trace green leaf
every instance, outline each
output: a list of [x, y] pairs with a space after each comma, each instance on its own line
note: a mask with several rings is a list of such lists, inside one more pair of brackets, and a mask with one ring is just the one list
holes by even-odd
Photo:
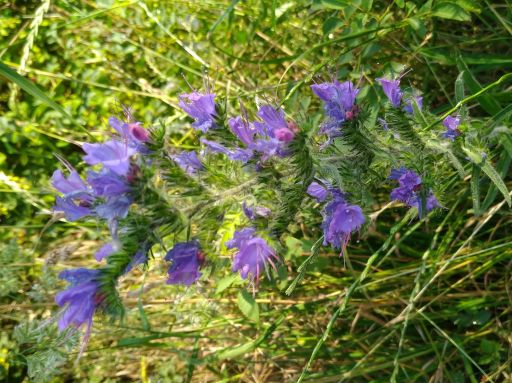
[[[484, 89], [472, 73], [461, 56], [457, 57], [457, 66], [459, 70], [465, 74], [463, 76], [465, 84], [471, 92], [474, 94]], [[481, 107], [491, 115], [494, 115], [500, 112], [502, 108], [498, 102], [490, 96], [484, 94], [477, 98], [478, 101]]]
[[473, 209], [475, 217], [480, 215], [480, 189], [479, 185], [480, 177], [480, 167], [474, 164], [473, 167], [472, 171], [471, 184], [471, 191], [473, 202]]
[[461, 71], [458, 76], [455, 82], [455, 97], [457, 102], [459, 102], [465, 98], [464, 83], [464, 81], [465, 71]]
[[250, 293], [245, 290], [241, 290], [238, 294], [237, 301], [238, 306], [242, 313], [250, 320], [255, 322], [259, 322], [259, 310], [258, 305], [254, 298]]
[[229, 275], [223, 278], [218, 281], [215, 293], [217, 294], [225, 290], [231, 286], [234, 281], [238, 278], [239, 274], [231, 273]]
[[481, 169], [491, 180], [498, 189], [503, 195], [510, 208], [512, 202], [506, 185], [501, 177], [497, 172], [491, 165], [484, 157], [483, 155], [465, 147], [462, 147], [463, 150], [472, 162], [481, 168]]
[[342, 10], [349, 5], [350, 5], [350, 2], [339, 0], [320, 0], [317, 2], [321, 7], [331, 9]]
[[324, 35], [328, 35], [331, 31], [338, 29], [343, 26], [343, 22], [341, 19], [334, 17], [329, 17], [324, 21], [322, 29]]
[[432, 12], [435, 17], [460, 21], [470, 21], [471, 19], [470, 14], [457, 4], [449, 2], [442, 2], [437, 4], [433, 7]]

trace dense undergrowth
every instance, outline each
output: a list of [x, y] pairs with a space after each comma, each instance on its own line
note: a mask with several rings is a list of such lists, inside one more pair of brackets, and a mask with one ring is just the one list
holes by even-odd
[[[375, 78], [412, 69], [402, 80], [402, 85], [418, 89], [432, 121], [463, 103], [469, 131], [478, 131], [478, 144], [485, 152], [484, 159], [503, 179], [509, 192], [512, 155], [510, 88], [512, 17], [510, 2], [467, 1], [396, 2], [324, 0], [296, 2], [272, 1], [79, 2], [11, 2], [0, 6], [0, 60], [45, 91], [30, 95], [31, 85], [9, 80], [8, 70], [0, 66], [0, 219], [1, 223], [0, 286], [0, 376], [7, 381], [51, 381], [284, 382], [302, 380], [312, 382], [500, 382], [512, 380], [511, 351], [511, 216], [503, 192], [474, 158], [453, 169], [446, 158], [438, 164], [438, 179], [431, 180], [442, 206], [420, 221], [404, 208], [388, 204], [392, 182], [373, 192], [365, 209], [368, 223], [360, 236], [354, 234], [345, 255], [314, 243], [320, 237], [320, 206], [309, 200], [297, 216], [280, 216], [269, 225], [273, 231], [289, 233], [278, 246], [283, 261], [272, 281], [263, 281], [255, 297], [244, 293], [247, 283], [229, 273], [231, 255], [222, 247], [213, 271], [191, 288], [165, 285], [166, 263], [155, 261], [124, 276], [118, 287], [126, 312], [122, 322], [97, 314], [88, 347], [77, 364], [81, 340], [74, 332], [57, 333], [55, 319], [59, 312], [53, 297], [65, 285], [56, 277], [61, 270], [77, 267], [97, 267], [93, 256], [109, 230], [93, 221], [70, 223], [52, 214], [54, 196], [49, 179], [61, 157], [83, 172], [81, 142], [103, 141], [112, 134], [106, 118], [121, 114], [122, 105], [129, 105], [138, 120], [148, 127], [165, 127], [169, 147], [182, 150], [197, 149], [197, 137], [178, 105], [178, 94], [202, 87], [206, 76], [233, 116], [241, 103], [252, 113], [262, 103], [282, 104], [288, 115], [314, 133], [323, 119], [320, 101], [311, 93], [310, 85], [337, 78], [359, 84], [363, 113], [378, 105], [383, 116], [386, 100]], [[216, 236], [201, 238], [212, 242], [209, 252], [241, 225], [241, 214], [218, 205], [224, 221]], [[229, 189], [236, 186], [238, 173], [225, 168], [210, 170], [210, 179]], [[294, 202], [282, 201], [287, 215]], [[276, 176], [263, 172], [259, 181]], [[50, 107], [49, 98], [65, 110]], [[441, 132], [441, 124], [425, 128]], [[326, 172], [335, 179], [336, 166]]]

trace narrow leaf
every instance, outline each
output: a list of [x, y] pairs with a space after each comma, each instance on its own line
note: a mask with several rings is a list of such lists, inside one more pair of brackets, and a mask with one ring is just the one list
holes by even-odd
[[237, 301], [238, 306], [242, 313], [249, 319], [255, 322], [259, 322], [259, 309], [257, 303], [251, 294], [245, 290], [241, 290], [238, 294]]

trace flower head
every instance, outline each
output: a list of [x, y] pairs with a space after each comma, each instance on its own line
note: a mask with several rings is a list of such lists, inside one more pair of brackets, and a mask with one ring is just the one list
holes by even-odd
[[110, 242], [105, 244], [95, 253], [95, 259], [99, 262], [110, 255], [115, 252], [115, 247], [113, 243]]
[[53, 174], [51, 180], [52, 185], [56, 190], [69, 197], [76, 197], [87, 198], [89, 193], [89, 189], [75, 169], [71, 169], [69, 176], [66, 178], [61, 170], [56, 170]]
[[322, 225], [324, 233], [324, 245], [330, 244], [337, 249], [341, 248], [343, 252], [350, 238], [351, 233], [360, 229], [360, 227], [364, 224], [365, 218], [361, 208], [356, 205], [352, 205], [346, 202], [341, 193], [335, 194], [333, 200], [327, 204], [324, 210], [324, 219]]
[[[399, 186], [391, 191], [390, 198], [393, 200], [399, 201], [404, 203], [408, 206], [417, 208], [421, 217], [423, 213], [421, 198], [421, 192], [423, 188], [421, 177], [415, 172], [403, 167], [399, 169], [393, 169], [389, 178], [398, 181]], [[426, 210], [427, 212], [440, 205], [439, 204], [436, 198], [433, 194], [431, 190], [429, 190], [426, 197]]]
[[115, 140], [111, 140], [103, 143], [98, 143], [94, 144], [86, 143], [82, 144], [82, 148], [87, 154], [83, 157], [84, 161], [90, 165], [101, 164], [106, 168], [121, 176], [126, 176], [130, 167], [130, 157], [136, 153], [136, 149], [127, 145], [128, 144]]
[[242, 203], [242, 208], [247, 218], [251, 220], [255, 220], [259, 217], [267, 217], [271, 214], [271, 210], [265, 207], [259, 206], [250, 207], [244, 202]]
[[307, 187], [307, 192], [311, 197], [315, 198], [318, 202], [322, 202], [326, 200], [329, 195], [329, 192], [327, 188], [315, 181], [314, 181]]
[[328, 141], [322, 146], [324, 147], [331, 143], [334, 138], [341, 136], [341, 126], [345, 121], [353, 119], [357, 114], [359, 109], [355, 102], [359, 89], [352, 84], [351, 80], [341, 83], [336, 80], [335, 81], [312, 85], [311, 88], [316, 95], [324, 102], [324, 108], [327, 119], [321, 125], [320, 133], [328, 135]]
[[183, 94], [179, 96], [179, 106], [191, 117], [195, 120], [192, 125], [195, 129], [206, 133], [210, 129], [216, 127], [215, 118], [216, 117], [215, 94], [210, 93], [202, 94], [195, 91], [188, 94]]
[[183, 242], [175, 244], [173, 248], [169, 251], [165, 257], [165, 260], [172, 261], [172, 264], [168, 271], [169, 277], [167, 281], [168, 284], [182, 284], [188, 286], [194, 283], [200, 278], [201, 274], [199, 270], [204, 258], [200, 250], [199, 243], [196, 239], [188, 242]]
[[173, 155], [172, 158], [181, 169], [187, 173], [191, 175], [195, 173], [200, 170], [204, 169], [203, 165], [199, 159], [195, 151], [183, 151], [177, 155]]
[[65, 290], [58, 293], [55, 298], [55, 302], [62, 307], [66, 306], [65, 310], [58, 321], [58, 326], [61, 331], [69, 327], [79, 328], [85, 325], [86, 329], [84, 340], [84, 345], [86, 344], [90, 334], [94, 314], [99, 304], [104, 300], [99, 290], [99, 286], [97, 281], [100, 271], [80, 268], [79, 269], [65, 270], [58, 277], [69, 282], [70, 286]]
[[275, 252], [263, 238], [255, 236], [255, 231], [251, 228], [247, 228], [240, 231], [236, 231], [232, 240], [226, 242], [227, 249], [236, 248], [239, 250], [234, 257], [232, 267], [232, 272], [240, 272], [241, 277], [245, 279], [249, 278], [252, 282], [256, 281], [256, 285], [259, 281], [261, 272], [266, 269], [267, 262], [274, 266], [272, 259], [277, 259]]
[[280, 108], [275, 108], [270, 105], [263, 105], [258, 110], [257, 114], [264, 122], [254, 122], [254, 124], [260, 134], [271, 138], [275, 138], [281, 142], [288, 142], [292, 141], [295, 135], [295, 132], [286, 121], [284, 111]]
[[457, 137], [461, 134], [460, 129], [459, 131], [458, 127], [460, 124], [460, 117], [456, 117], [448, 116], [443, 120], [443, 124], [447, 130], [441, 135], [445, 138], [447, 138], [453, 141]]
[[421, 110], [423, 106], [423, 97], [421, 96], [416, 96], [413, 98], [411, 98], [407, 100], [406, 104], [403, 108], [404, 111], [409, 114], [413, 114], [414, 112], [413, 106], [413, 102], [415, 102], [419, 110]]
[[62, 197], [56, 196], [55, 203], [53, 210], [55, 211], [59, 211], [64, 213], [68, 221], [75, 221], [81, 218], [93, 214], [89, 202], [82, 201], [77, 204], [72, 198], [68, 197]]
[[381, 85], [385, 94], [391, 103], [393, 107], [397, 108], [400, 104], [403, 94], [400, 88], [400, 79], [391, 80], [384, 78], [377, 78]]
[[134, 147], [138, 149], [142, 149], [142, 144], [149, 141], [149, 132], [142, 126], [140, 122], [123, 122], [115, 117], [110, 117], [108, 121], [111, 127], [119, 133], [123, 139], [129, 143], [129, 145]]
[[125, 178], [120, 176], [114, 172], [107, 169], [104, 169], [100, 172], [88, 171], [87, 181], [91, 186], [93, 190], [95, 195], [99, 197], [112, 197], [121, 195], [129, 192], [131, 189], [127, 183]]
[[252, 126], [247, 122], [243, 120], [240, 116], [236, 116], [238, 117], [228, 119], [228, 123], [232, 132], [237, 136], [239, 140], [247, 146], [251, 145], [253, 142], [255, 133], [256, 133]]

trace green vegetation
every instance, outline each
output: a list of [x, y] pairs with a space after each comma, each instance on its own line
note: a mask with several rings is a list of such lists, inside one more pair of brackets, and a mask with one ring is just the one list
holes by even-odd
[[[512, 3], [481, 1], [373, 1], [363, 0], [255, 1], [179, 0], [167, 1], [12, 1], [0, 8], [0, 170], [0, 381], [160, 382], [334, 382], [512, 382], [512, 291], [512, 216], [507, 201], [511, 196], [512, 127]], [[121, 322], [97, 316], [90, 342], [79, 362], [74, 364], [80, 351], [77, 334], [56, 332], [54, 294], [65, 286], [56, 276], [63, 268], [95, 266], [93, 255], [105, 231], [93, 224], [66, 222], [51, 214], [54, 198], [49, 179], [60, 157], [82, 166], [78, 143], [111, 135], [106, 119], [128, 104], [140, 122], [170, 127], [172, 144], [186, 149], [193, 131], [184, 127], [185, 114], [177, 106], [177, 96], [192, 87], [201, 88], [206, 74], [229, 109], [242, 103], [253, 110], [256, 99], [281, 103], [298, 115], [317, 104], [319, 113], [307, 118], [314, 125], [321, 120], [320, 105], [310, 92], [310, 83], [335, 77], [358, 82], [368, 103], [380, 103], [376, 78], [385, 73], [398, 73], [407, 68], [413, 69], [403, 80], [421, 91], [428, 109], [440, 118], [464, 106], [486, 141], [488, 166], [458, 165], [465, 178], [455, 174], [442, 181], [444, 185], [464, 185], [446, 189], [441, 200], [445, 207], [422, 222], [386, 205], [375, 205], [371, 224], [360, 238], [353, 238], [344, 263], [337, 253], [316, 243], [320, 230], [294, 223], [280, 253], [285, 265], [279, 268], [279, 280], [262, 288], [255, 297], [245, 291], [243, 280], [228, 273], [222, 280], [206, 280], [188, 289], [165, 284], [165, 264], [154, 262], [149, 270], [137, 270], [122, 279], [120, 289], [127, 313]], [[239, 216], [227, 213], [233, 224], [224, 231], [232, 232]], [[224, 252], [226, 271], [231, 261]], [[384, 202], [390, 191], [381, 190]], [[280, 220], [273, 229], [283, 229]]]

